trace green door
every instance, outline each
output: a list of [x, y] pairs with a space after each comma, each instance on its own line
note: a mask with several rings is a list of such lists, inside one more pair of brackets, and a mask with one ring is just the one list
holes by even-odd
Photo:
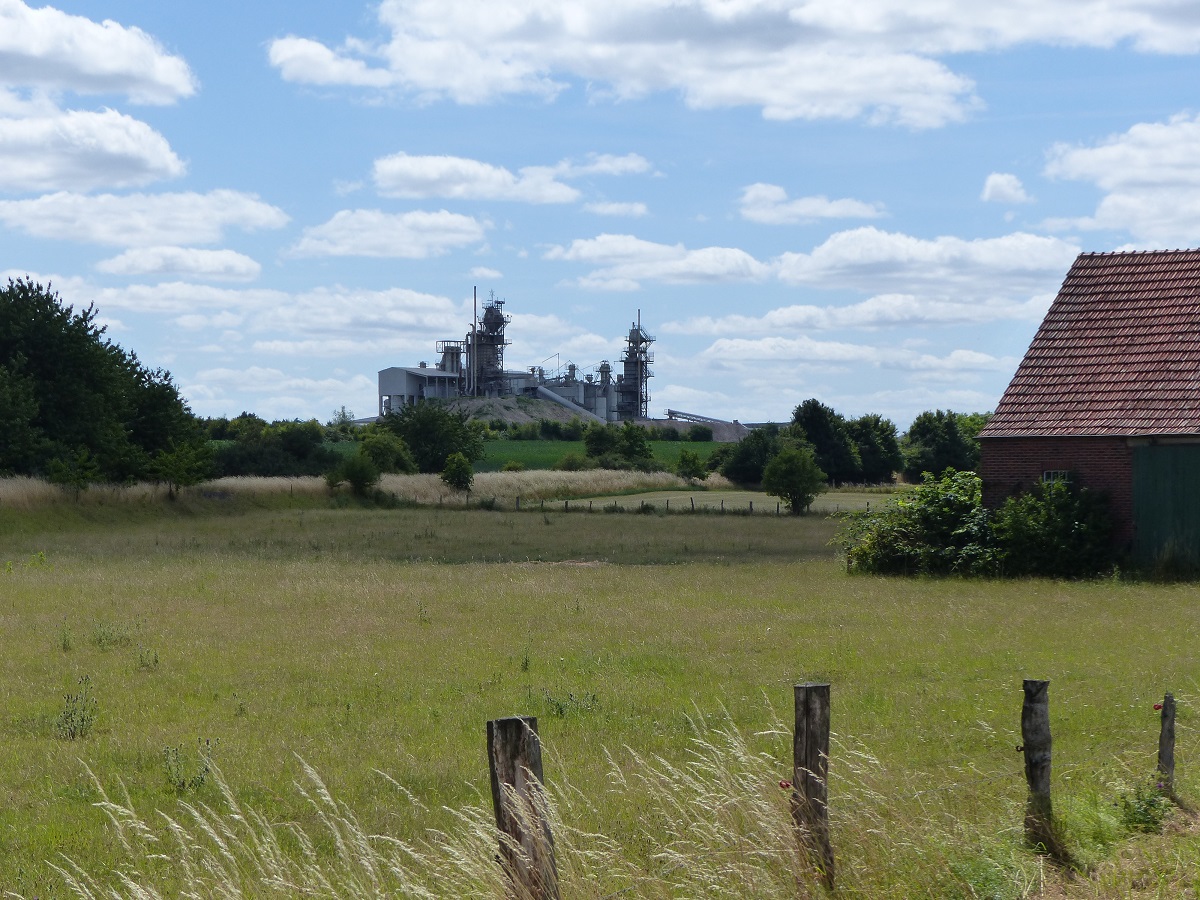
[[1134, 552], [1140, 562], [1151, 563], [1157, 560], [1191, 564], [1200, 563], [1200, 444], [1135, 447], [1133, 453], [1133, 507], [1135, 534]]

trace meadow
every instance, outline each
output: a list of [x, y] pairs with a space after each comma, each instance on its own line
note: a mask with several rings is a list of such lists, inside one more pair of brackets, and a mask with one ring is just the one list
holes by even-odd
[[[491, 895], [485, 721], [514, 713], [538, 715], [548, 784], [556, 791], [563, 897], [821, 896], [791, 850], [784, 779], [790, 778], [791, 685], [821, 679], [834, 685], [830, 803], [840, 894], [851, 897], [1193, 897], [1200, 886], [1200, 846], [1188, 815], [1170, 813], [1161, 835], [1129, 830], [1147, 807], [1159, 718], [1152, 705], [1171, 689], [1179, 700], [1178, 787], [1185, 802], [1197, 798], [1194, 652], [1200, 621], [1196, 587], [1115, 581], [1081, 583], [879, 579], [847, 576], [833, 544], [838, 518], [670, 513], [541, 510], [359, 505], [302, 479], [292, 483], [204, 485], [169, 503], [158, 490], [87, 493], [76, 502], [31, 484], [0, 486], [0, 892], [39, 898], [72, 896], [67, 879], [50, 866], [70, 859], [106, 885], [118, 870], [173, 897], [186, 885], [209, 897], [221, 878], [228, 896], [298, 896], [305, 864], [325, 872], [318, 896], [421, 896], [379, 860], [400, 842], [433, 896]], [[1021, 678], [1050, 678], [1055, 807], [1081, 872], [1063, 872], [1022, 846]], [[532, 480], [514, 491], [601, 497], [593, 482], [535, 486]], [[268, 850], [300, 862], [273, 888], [260, 877]], [[206, 833], [187, 810], [213, 809]], [[483, 872], [465, 889], [452, 872]], [[120, 806], [101, 809], [102, 790]]]
[[[516, 462], [528, 469], [551, 469], [570, 453], [584, 458], [586, 449], [583, 441], [534, 440], [491, 440], [485, 442], [485, 456], [475, 465], [478, 472], [500, 471], [506, 463]], [[681, 450], [687, 449], [706, 461], [719, 444], [712, 442], [665, 441], [649, 441], [655, 463], [673, 471], [678, 465]]]

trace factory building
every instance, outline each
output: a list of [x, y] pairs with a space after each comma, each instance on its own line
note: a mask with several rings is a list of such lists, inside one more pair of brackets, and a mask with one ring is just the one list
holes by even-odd
[[650, 398], [648, 383], [654, 358], [649, 346], [656, 340], [641, 327], [640, 318], [630, 326], [618, 373], [607, 359], [585, 373], [573, 363], [568, 363], [566, 371], [549, 374], [540, 365], [524, 370], [505, 370], [503, 349], [510, 344], [504, 332], [511, 319], [504, 312], [504, 301], [491, 296], [484, 304], [482, 317], [477, 314], [471, 329], [462, 340], [439, 340], [435, 348], [440, 360], [433, 367], [422, 361], [417, 367], [391, 367], [378, 372], [379, 412], [381, 416], [426, 399], [450, 399], [460, 397], [499, 397], [522, 396], [552, 400], [570, 409], [586, 420], [609, 422], [647, 418]]

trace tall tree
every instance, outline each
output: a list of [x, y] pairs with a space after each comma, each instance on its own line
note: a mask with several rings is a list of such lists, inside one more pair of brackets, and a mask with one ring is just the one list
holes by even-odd
[[795, 408], [791, 425], [796, 437], [806, 440], [814, 449], [817, 463], [832, 483], [862, 481], [862, 469], [858, 451], [842, 415], [812, 397]]
[[939, 477], [948, 467], [959, 471], [974, 471], [978, 464], [978, 445], [960, 431], [959, 415], [951, 411], [936, 410], [923, 412], [916, 417], [902, 441], [905, 479], [913, 483], [920, 482], [925, 471]]
[[868, 414], [847, 422], [847, 428], [859, 454], [862, 481], [869, 484], [890, 483], [894, 474], [902, 469], [904, 460], [900, 447], [896, 425], [892, 421], [877, 414]]
[[45, 475], [53, 461], [67, 464], [85, 454], [100, 479], [123, 481], [149, 476], [155, 456], [199, 439], [197, 423], [166, 370], [145, 368], [136, 356], [105, 338], [105, 328], [97, 324], [94, 306], [77, 312], [49, 288], [27, 279], [17, 279], [0, 290], [0, 414], [11, 433], [0, 441], [0, 472]]
[[402, 439], [410, 450], [421, 473], [440, 473], [445, 467], [448, 458], [454, 453], [462, 453], [469, 463], [482, 459], [484, 452], [483, 440], [478, 429], [471, 424], [465, 414], [451, 410], [436, 401], [428, 400], [414, 404], [409, 404], [383, 418], [382, 425]]

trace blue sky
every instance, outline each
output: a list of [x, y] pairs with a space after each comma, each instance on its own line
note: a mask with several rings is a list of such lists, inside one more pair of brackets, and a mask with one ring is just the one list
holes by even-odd
[[985, 410], [994, 407], [1077, 252], [1200, 246], [1200, 7], [1189, 0], [1007, 0], [984, 5], [937, 0], [523, 0], [388, 0], [378, 3], [91, 0], [43, 7], [0, 1], [0, 275], [49, 281], [72, 306], [95, 305], [112, 338], [151, 365], [169, 368], [197, 414], [327, 419], [343, 404], [360, 416], [375, 412], [377, 369], [434, 360], [434, 343], [469, 331], [473, 287], [507, 301], [510, 368], [617, 360], [633, 318], [656, 337], [651, 414], [676, 409], [744, 421], [783, 420], [810, 396], [848, 415], [882, 412], [903, 428], [923, 409]]

